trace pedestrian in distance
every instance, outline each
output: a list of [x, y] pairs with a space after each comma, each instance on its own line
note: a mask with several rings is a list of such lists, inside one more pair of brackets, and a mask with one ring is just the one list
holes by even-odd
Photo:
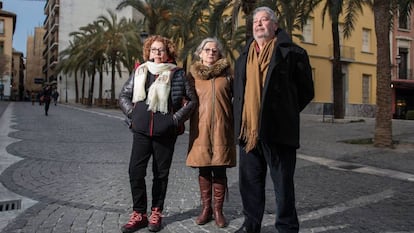
[[57, 105], [57, 101], [59, 96], [59, 92], [55, 89], [54, 91], [53, 89], [52, 96], [54, 103], [55, 107]]
[[33, 91], [31, 91], [31, 99], [32, 105], [35, 105], [36, 100], [37, 96], [35, 92]]
[[44, 103], [44, 107], [45, 115], [48, 116], [48, 113], [50, 105], [51, 100], [52, 90], [50, 85], [46, 84], [46, 85], [43, 89], [40, 100], [40, 102]]
[[43, 103], [42, 98], [42, 94], [43, 90], [39, 92], [38, 91], [36, 98], [39, 102], [39, 105], [42, 105], [42, 101]]
[[[184, 122], [188, 119], [198, 103], [194, 88], [194, 82], [186, 78], [185, 71], [177, 66], [175, 62], [177, 53], [174, 44], [170, 40], [157, 34], [146, 39], [143, 46], [143, 53], [144, 63], [140, 64], [122, 88], [119, 97], [119, 105], [123, 112], [131, 121], [130, 128], [133, 133], [133, 143], [129, 166], [129, 176], [133, 205], [133, 212], [128, 223], [121, 227], [122, 232], [129, 233], [148, 226], [148, 230], [154, 232], [160, 231], [162, 226], [162, 213], [167, 190], [169, 171], [172, 161], [175, 143], [178, 135], [183, 133]], [[148, 162], [152, 156], [152, 170], [153, 174], [151, 216], [147, 218], [147, 195], [145, 178]]]
[[279, 233], [294, 233], [299, 231], [299, 224], [295, 204], [294, 175], [296, 163], [296, 151], [299, 146], [300, 113], [314, 97], [314, 88], [312, 78], [312, 73], [307, 52], [293, 42], [286, 32], [278, 27], [278, 21], [274, 11], [267, 7], [258, 7], [253, 12], [253, 38], [249, 41], [237, 60], [235, 64], [234, 90], [234, 100], [233, 104], [235, 128], [235, 136], [239, 145], [239, 186], [243, 207], [244, 223], [236, 232], [240, 233], [245, 232], [253, 233], [260, 232], [265, 206], [265, 189], [267, 170], [268, 168], [273, 182], [276, 201], [276, 214], [275, 227]]
[[[233, 132], [232, 93], [232, 85], [233, 79], [229, 62], [224, 58], [222, 45], [216, 38], [205, 38], [197, 48], [195, 52], [195, 57], [199, 59], [191, 65], [189, 74], [190, 78], [195, 80], [195, 88], [199, 103], [198, 107], [191, 117], [190, 122], [189, 150], [186, 165], [191, 167], [198, 168], [199, 172], [198, 178], [200, 190], [202, 209], [200, 215], [196, 218], [196, 222], [199, 226], [208, 223], [213, 217], [217, 226], [221, 228], [227, 225], [225, 217], [223, 215], [223, 204], [225, 195], [227, 188], [227, 180], [226, 169], [232, 167], [236, 166], [236, 150]], [[212, 208], [212, 199], [214, 199], [214, 208]]]

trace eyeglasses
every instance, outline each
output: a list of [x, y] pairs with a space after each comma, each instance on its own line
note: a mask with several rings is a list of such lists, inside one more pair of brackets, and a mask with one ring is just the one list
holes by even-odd
[[151, 53], [155, 54], [160, 53], [165, 53], [166, 51], [166, 49], [162, 48], [152, 48], [150, 49]]
[[211, 53], [216, 54], [218, 53], [218, 50], [217, 49], [213, 49], [207, 48], [208, 49], [203, 49], [203, 51], [205, 51], [207, 53], [213, 52]]

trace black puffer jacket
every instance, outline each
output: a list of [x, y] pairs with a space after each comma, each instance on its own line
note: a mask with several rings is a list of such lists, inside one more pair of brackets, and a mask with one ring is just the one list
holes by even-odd
[[[127, 80], [122, 89], [119, 96], [119, 105], [121, 109], [128, 118], [132, 120], [130, 126], [133, 131], [145, 134], [151, 136], [168, 136], [181, 133], [181, 130], [185, 121], [188, 120], [191, 114], [196, 107], [198, 103], [194, 87], [194, 81], [186, 78], [184, 70], [180, 68], [176, 68], [171, 75], [171, 85], [169, 103], [169, 112], [165, 114], [158, 112], [154, 113], [148, 110], [148, 106], [146, 103], [146, 99], [133, 104], [132, 102], [134, 82], [134, 74]], [[148, 72], [146, 84], [146, 89], [147, 93], [150, 86], [156, 79], [154, 75]]]

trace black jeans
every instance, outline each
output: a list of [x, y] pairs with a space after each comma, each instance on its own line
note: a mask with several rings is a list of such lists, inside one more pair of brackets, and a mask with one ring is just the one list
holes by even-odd
[[47, 116], [48, 112], [50, 105], [50, 100], [46, 100], [44, 101], [45, 105], [44, 107], [45, 113]]
[[138, 133], [133, 133], [133, 143], [129, 166], [129, 173], [133, 204], [133, 210], [142, 213], [147, 213], [147, 197], [146, 184], [145, 180], [148, 163], [152, 154], [152, 169], [153, 173], [152, 196], [152, 207], [157, 207], [163, 210], [164, 202], [167, 190], [169, 171], [171, 164], [176, 140], [176, 136], [171, 137], [171, 134], [167, 137], [152, 137]]
[[261, 224], [263, 217], [265, 206], [265, 190], [267, 167], [269, 167], [270, 175], [273, 182], [277, 206], [276, 213], [276, 221], [275, 226], [279, 233], [297, 233], [299, 230], [299, 224], [295, 204], [294, 178], [294, 174], [296, 163], [296, 149], [292, 147], [281, 145], [273, 145], [269, 146], [259, 142], [255, 149], [248, 153], [240, 146], [240, 153], [239, 176], [240, 190], [243, 206], [243, 212], [245, 216], [244, 225], [249, 229], [255, 232], [260, 232]]

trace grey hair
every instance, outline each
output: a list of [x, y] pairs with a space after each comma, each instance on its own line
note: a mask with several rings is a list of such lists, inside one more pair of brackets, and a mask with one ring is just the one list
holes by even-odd
[[265, 11], [267, 13], [271, 20], [272, 21], [275, 23], [278, 23], [278, 18], [276, 16], [275, 12], [271, 9], [269, 7], [264, 6], [256, 8], [253, 12], [253, 19], [257, 13], [263, 11]]
[[218, 50], [219, 58], [223, 58], [224, 56], [223, 51], [223, 47], [222, 45], [217, 38], [207, 37], [209, 38], [205, 38], [199, 45], [194, 53], [195, 57], [198, 59], [200, 59], [200, 56], [199, 56], [203, 49], [206, 44], [210, 42], [215, 43], [217, 44]]

